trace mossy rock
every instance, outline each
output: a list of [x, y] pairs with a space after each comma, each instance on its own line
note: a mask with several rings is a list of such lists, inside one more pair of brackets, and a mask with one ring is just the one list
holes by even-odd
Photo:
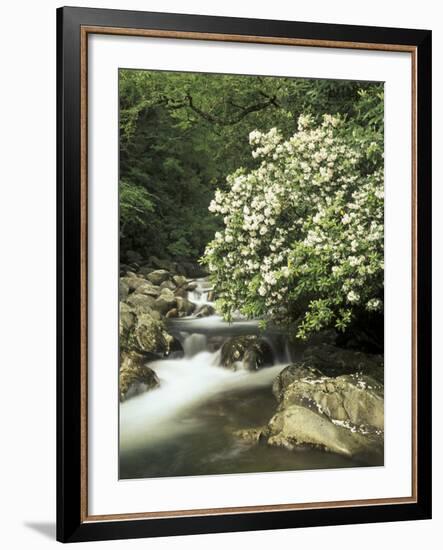
[[120, 400], [122, 401], [148, 390], [153, 389], [159, 386], [159, 380], [154, 371], [145, 364], [146, 358], [141, 354], [134, 352], [123, 352], [121, 355], [121, 361], [119, 373], [119, 388]]
[[122, 277], [120, 279], [120, 287], [127, 288], [129, 294], [133, 292], [141, 285], [145, 284], [146, 282], [143, 278], [139, 277], [134, 273], [130, 276], [126, 275], [128, 276]]
[[134, 293], [136, 294], [140, 294], [150, 296], [155, 298], [159, 296], [161, 291], [162, 290], [158, 287], [149, 282], [145, 281], [135, 289]]
[[136, 312], [141, 314], [143, 313], [147, 313], [151, 312], [155, 303], [156, 297], [144, 294], [134, 293], [127, 298], [126, 303], [133, 308]]
[[138, 351], [157, 354], [164, 355], [169, 353], [169, 347], [172, 337], [164, 329], [162, 322], [155, 320], [150, 314], [143, 314], [138, 317], [134, 330], [134, 343]]
[[249, 370], [255, 370], [264, 367], [273, 365], [273, 356], [272, 351], [269, 345], [266, 341], [255, 336], [238, 336], [231, 339], [224, 343], [221, 349], [221, 363], [224, 367], [235, 370], [240, 366]]
[[160, 285], [165, 281], [171, 278], [171, 276], [170, 272], [164, 269], [158, 269], [146, 275], [146, 278], [153, 284], [158, 286]]

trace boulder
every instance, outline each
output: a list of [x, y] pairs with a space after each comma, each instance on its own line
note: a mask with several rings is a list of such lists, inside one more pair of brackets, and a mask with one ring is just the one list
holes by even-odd
[[147, 390], [155, 388], [159, 386], [159, 380], [154, 371], [144, 364], [145, 358], [140, 354], [132, 351], [130, 352], [122, 352], [119, 373], [119, 386], [120, 400], [123, 401], [131, 397]]
[[167, 288], [162, 288], [160, 292], [160, 295], [167, 298], [175, 298], [174, 292], [171, 290]]
[[120, 334], [122, 334], [130, 331], [134, 328], [137, 318], [134, 310], [127, 304], [121, 301], [120, 306], [120, 314], [119, 318], [120, 328]]
[[178, 312], [177, 308], [173, 308], [167, 312], [165, 317], [168, 318], [176, 318], [179, 316], [179, 312]]
[[[321, 413], [333, 421], [337, 421], [357, 428], [362, 427], [366, 430], [384, 430], [384, 404], [383, 387], [372, 378], [364, 375], [353, 374], [355, 375], [344, 375], [334, 378], [322, 376], [318, 377], [310, 375], [295, 380], [279, 392], [280, 404], [279, 408], [284, 409], [295, 405], [302, 406]], [[274, 389], [278, 383], [274, 382]], [[280, 379], [284, 371], [279, 375]]]
[[160, 286], [160, 289], [167, 289], [173, 291], [176, 289], [176, 285], [170, 280], [166, 280], [162, 282]]
[[[268, 444], [293, 449], [305, 446], [313, 446], [348, 456], [355, 456], [373, 454], [381, 457], [383, 446], [384, 414], [384, 394], [383, 385], [370, 376], [358, 372], [336, 376], [328, 376], [309, 362], [302, 361], [284, 368], [273, 382], [273, 392], [279, 402], [277, 413], [272, 417], [262, 435]], [[361, 357], [357, 356], [351, 364], [359, 366]], [[328, 363], [325, 369], [333, 370]], [[335, 362], [337, 356], [334, 352], [332, 356]]]
[[160, 295], [154, 302], [152, 308], [157, 311], [162, 315], [166, 315], [170, 310], [176, 307], [176, 298], [172, 292], [168, 289], [163, 289]]
[[134, 274], [134, 275], [122, 277], [120, 279], [120, 286], [125, 285], [128, 289], [128, 293], [134, 292], [139, 286], [146, 283], [144, 279], [139, 277]]
[[188, 293], [186, 289], [183, 287], [177, 287], [174, 292], [174, 295], [177, 297], [187, 298], [188, 297]]
[[140, 313], [147, 312], [145, 313], [151, 312], [154, 306], [156, 299], [155, 297], [149, 295], [137, 293], [133, 293], [127, 298], [126, 303], [132, 307], [135, 311]]
[[134, 346], [141, 352], [162, 355], [167, 355], [169, 352], [169, 347], [173, 337], [171, 336], [165, 331], [161, 322], [156, 320], [149, 314], [143, 314], [138, 316], [136, 324], [133, 331]]
[[269, 345], [266, 341], [255, 336], [237, 336], [224, 343], [221, 349], [221, 364], [225, 367], [235, 370], [240, 366], [249, 370], [256, 370], [262, 367], [271, 366], [273, 363], [273, 358], [272, 351]]
[[169, 357], [172, 358], [181, 358], [184, 356], [184, 352], [183, 347], [181, 343], [177, 338], [173, 337], [172, 338], [169, 347]]
[[293, 364], [283, 369], [275, 379], [272, 388], [273, 392], [278, 401], [280, 401], [284, 398], [284, 393], [291, 384], [295, 381], [306, 378], [315, 378], [317, 379], [323, 376], [323, 373], [317, 369], [301, 362], [302, 363]]
[[149, 296], [157, 297], [160, 295], [161, 289], [157, 286], [156, 286], [149, 282], [144, 281], [142, 284], [138, 285], [134, 292], [136, 294], [143, 294]]
[[177, 309], [180, 316], [187, 316], [191, 315], [194, 311], [196, 307], [195, 304], [183, 297], [177, 296], [176, 299]]
[[181, 287], [186, 285], [187, 283], [187, 278], [182, 275], [174, 275], [173, 277], [173, 281], [177, 287]]
[[333, 423], [326, 416], [300, 405], [293, 405], [276, 413], [271, 419], [266, 429], [262, 432], [261, 436], [269, 445], [282, 447], [293, 450], [305, 447], [314, 447], [351, 457], [355, 457], [382, 451], [383, 439], [381, 435], [376, 433], [367, 435], [354, 431]]
[[128, 283], [121, 278], [119, 281], [119, 301], [123, 301], [128, 297], [129, 293], [129, 287]]
[[153, 284], [158, 286], [165, 281], [170, 278], [170, 274], [168, 270], [161, 269], [153, 271], [145, 276]]
[[201, 318], [213, 315], [215, 314], [215, 309], [210, 305], [205, 305], [200, 308], [195, 316], [198, 318]]

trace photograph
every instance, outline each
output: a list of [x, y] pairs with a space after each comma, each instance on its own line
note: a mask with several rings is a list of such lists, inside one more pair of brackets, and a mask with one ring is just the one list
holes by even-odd
[[373, 467], [384, 466], [384, 82], [138, 69], [118, 68], [119, 136], [119, 356], [118, 379], [119, 433], [119, 480], [129, 479]]

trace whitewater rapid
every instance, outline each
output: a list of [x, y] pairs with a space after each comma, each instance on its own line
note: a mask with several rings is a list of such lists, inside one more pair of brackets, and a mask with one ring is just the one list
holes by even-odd
[[[184, 356], [180, 358], [167, 358], [148, 363], [155, 372], [161, 382], [158, 388], [129, 399], [120, 405], [120, 446], [122, 450], [131, 450], [141, 446], [145, 447], [194, 429], [194, 425], [182, 421], [183, 413], [218, 394], [234, 390], [250, 389], [270, 386], [277, 375], [289, 362], [289, 357], [277, 357], [276, 365], [251, 372], [245, 369], [231, 370], [220, 366], [220, 345], [234, 335], [258, 332], [258, 322], [239, 320], [229, 324], [217, 315], [202, 318], [190, 317], [175, 322], [175, 329], [183, 347]], [[212, 289], [205, 279], [196, 280], [197, 287], [188, 293], [188, 299], [196, 304], [196, 314], [205, 305], [213, 305], [208, 296]], [[216, 339], [218, 349], [213, 350]], [[283, 356], [287, 355], [283, 349]]]

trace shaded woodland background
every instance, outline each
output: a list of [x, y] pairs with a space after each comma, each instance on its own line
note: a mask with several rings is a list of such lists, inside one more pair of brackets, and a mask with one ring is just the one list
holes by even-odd
[[383, 138], [383, 84], [350, 81], [318, 80], [272, 77], [163, 72], [121, 69], [119, 75], [120, 97], [120, 240], [121, 262], [127, 262], [127, 251], [135, 251], [143, 257], [196, 261], [222, 222], [208, 212], [208, 206], [217, 187], [223, 189], [227, 175], [239, 168], [254, 169], [260, 161], [252, 158], [248, 137], [252, 130], [267, 131], [276, 126], [286, 138], [295, 133], [299, 114], [311, 114], [318, 122], [325, 113], [343, 115], [348, 127], [370, 142]]

